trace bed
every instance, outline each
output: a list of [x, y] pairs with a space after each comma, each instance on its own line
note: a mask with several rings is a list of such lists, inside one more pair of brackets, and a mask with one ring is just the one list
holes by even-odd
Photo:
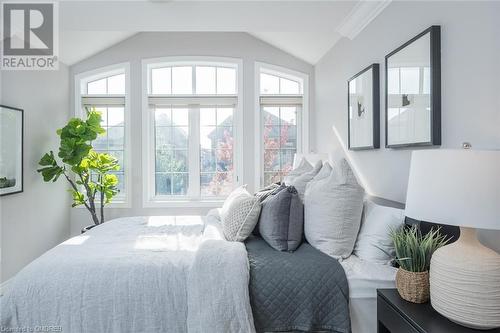
[[[122, 218], [110, 221], [55, 247], [27, 266], [9, 283], [0, 300], [0, 324], [2, 328], [23, 327], [55, 327], [64, 332], [175, 332], [232, 333], [292, 331], [316, 331], [366, 333], [376, 332], [376, 289], [394, 287], [396, 269], [390, 266], [366, 262], [353, 255], [339, 262], [304, 242], [294, 253], [280, 252], [271, 248], [261, 238], [253, 237], [242, 243], [225, 241], [221, 229], [220, 220], [215, 212], [206, 216], [159, 216]], [[392, 202], [369, 198], [383, 205], [402, 205]], [[325, 159], [316, 155], [313, 159]]]

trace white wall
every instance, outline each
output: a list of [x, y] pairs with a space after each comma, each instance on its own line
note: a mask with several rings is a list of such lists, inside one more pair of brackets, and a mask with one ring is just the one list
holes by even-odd
[[[381, 146], [385, 146], [384, 137], [385, 130], [384, 71], [384, 56], [432, 24], [441, 25], [442, 69], [442, 148], [459, 148], [464, 141], [471, 142], [474, 149], [500, 149], [500, 37], [499, 2], [442, 2], [420, 1], [416, 2], [394, 1], [353, 40], [343, 39], [330, 50], [315, 67], [316, 89], [316, 149], [320, 152], [334, 152], [342, 155], [347, 141], [347, 79], [373, 62], [381, 64]], [[395, 150], [382, 148], [374, 151], [347, 152], [348, 157], [355, 168], [367, 191], [374, 195], [401, 202], [405, 201], [411, 149]], [[500, 233], [490, 233], [485, 241], [500, 250]]]
[[69, 95], [69, 69], [61, 64], [59, 71], [3, 71], [1, 77], [1, 94], [0, 104], [11, 106], [24, 109], [24, 192], [16, 194], [0, 197], [1, 246], [1, 281], [5, 281], [27, 264], [52, 247], [69, 237], [69, 209], [70, 203], [66, 185], [63, 179], [54, 184], [44, 183], [41, 176], [37, 172], [39, 158], [48, 150], [56, 150], [60, 143], [55, 132], [57, 128], [62, 127], [68, 119]]
[[[308, 74], [310, 82], [310, 95], [314, 94], [314, 71], [311, 65], [245, 33], [205, 32], [149, 32], [138, 34], [98, 54], [72, 66], [70, 70], [72, 87], [74, 83], [73, 78], [75, 74], [118, 63], [129, 62], [131, 66], [132, 168], [132, 209], [118, 208], [107, 209], [106, 215], [107, 219], [122, 216], [147, 215], [202, 214], [206, 212], [208, 208], [164, 208], [146, 209], [142, 208], [142, 195], [141, 116], [142, 109], [141, 80], [141, 59], [169, 56], [217, 56], [239, 58], [243, 59], [243, 72], [244, 150], [244, 169], [243, 182], [249, 184], [250, 189], [253, 189], [255, 176], [254, 165], [254, 138], [253, 134], [254, 118], [254, 62], [257, 61], [285, 67]], [[72, 233], [76, 235], [83, 226], [92, 224], [86, 209], [77, 208], [71, 210]], [[310, 109], [312, 109], [313, 103], [311, 98]], [[311, 113], [311, 122], [315, 119]]]

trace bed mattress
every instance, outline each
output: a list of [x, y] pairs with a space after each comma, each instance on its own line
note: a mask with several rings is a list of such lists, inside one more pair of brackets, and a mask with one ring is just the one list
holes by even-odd
[[354, 255], [351, 255], [350, 257], [342, 261], [341, 264], [344, 269], [349, 285], [349, 294], [351, 299], [356, 298], [376, 298], [376, 289], [381, 288], [395, 288], [395, 278], [397, 269], [389, 265], [373, 263], [361, 259]]

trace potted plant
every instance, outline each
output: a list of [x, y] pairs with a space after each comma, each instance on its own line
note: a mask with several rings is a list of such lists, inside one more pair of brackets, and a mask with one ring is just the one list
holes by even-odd
[[105, 132], [101, 125], [101, 114], [93, 109], [87, 112], [87, 119], [72, 118], [62, 129], [56, 130], [61, 140], [58, 155], [62, 162], [58, 162], [55, 157], [53, 151], [46, 153], [39, 162], [41, 168], [37, 170], [42, 175], [45, 182], [56, 182], [60, 176], [64, 176], [71, 186], [70, 192], [72, 193], [73, 201], [72, 207], [83, 205], [90, 212], [94, 225], [84, 228], [85, 231], [104, 222], [104, 206], [109, 203], [118, 192], [118, 177], [111, 171], [118, 171], [120, 167], [116, 158], [109, 154], [95, 152], [92, 147], [92, 141]]
[[449, 239], [440, 233], [439, 229], [433, 229], [425, 235], [422, 235], [418, 227], [415, 225], [411, 227], [403, 227], [395, 230], [391, 230], [390, 236], [394, 243], [396, 255], [395, 261], [400, 265], [396, 275], [396, 287], [401, 297], [406, 300], [415, 303], [426, 303], [429, 299], [429, 270], [431, 258], [434, 251], [447, 243]]

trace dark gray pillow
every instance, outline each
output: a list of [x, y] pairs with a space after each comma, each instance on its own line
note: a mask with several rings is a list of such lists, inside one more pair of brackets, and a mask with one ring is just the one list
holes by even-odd
[[[283, 184], [272, 184], [255, 193], [254, 195], [260, 199], [261, 203], [263, 203], [268, 197], [276, 194], [286, 188], [287, 187]], [[260, 236], [259, 231], [259, 225], [257, 222], [257, 224], [252, 232], [252, 234], [256, 236]]]
[[275, 194], [268, 197], [262, 203], [261, 214], [259, 220], [259, 232], [262, 238], [272, 247], [280, 251], [293, 251], [301, 244], [303, 237], [304, 211], [304, 207], [294, 186], [289, 186]]

